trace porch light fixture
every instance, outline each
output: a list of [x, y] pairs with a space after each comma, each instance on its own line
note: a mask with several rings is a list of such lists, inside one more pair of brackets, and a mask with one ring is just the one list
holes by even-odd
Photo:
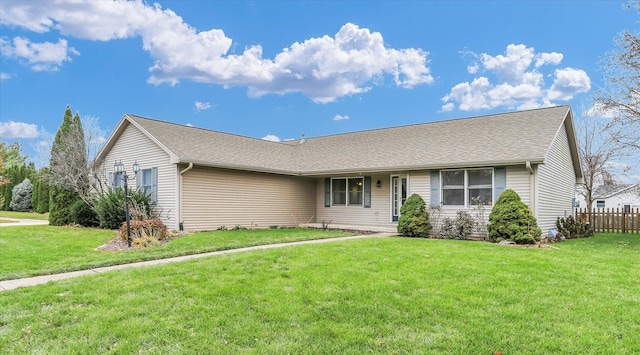
[[376, 187], [379, 188], [381, 187], [381, 182], [379, 179], [376, 183]]
[[[131, 247], [130, 222], [129, 198], [128, 193], [128, 181], [130, 178], [127, 174], [124, 164], [120, 161], [116, 161], [114, 165], [114, 172], [122, 174], [122, 180], [124, 189], [125, 197], [125, 208], [127, 231], [127, 241], [128, 247]], [[139, 170], [139, 165], [136, 160], [133, 165], [134, 176], [130, 179], [134, 179], [137, 174]]]

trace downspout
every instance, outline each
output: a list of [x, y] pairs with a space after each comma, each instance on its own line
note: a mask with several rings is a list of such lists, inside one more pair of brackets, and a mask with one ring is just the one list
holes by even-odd
[[181, 171], [179, 173], [179, 218], [178, 216], [179, 222], [179, 229], [184, 231], [184, 227], [182, 218], [183, 208], [182, 204], [183, 198], [183, 181], [182, 175], [193, 168], [193, 163], [189, 163], [187, 167]]

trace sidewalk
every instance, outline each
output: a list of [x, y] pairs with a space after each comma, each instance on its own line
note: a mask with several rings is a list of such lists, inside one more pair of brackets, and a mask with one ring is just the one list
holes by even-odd
[[0, 219], [10, 221], [12, 222], [0, 223], [0, 227], [19, 226], [41, 225], [47, 225], [49, 224], [48, 220], [25, 219], [19, 219], [3, 217], [0, 217]]
[[140, 267], [158, 265], [200, 258], [229, 254], [258, 250], [264, 250], [289, 246], [309, 244], [315, 244], [356, 239], [379, 237], [386, 237], [398, 235], [395, 233], [377, 233], [375, 234], [313, 240], [264, 245], [233, 249], [197, 254], [140, 262], [77, 271], [58, 274], [39, 276], [12, 280], [0, 281], [0, 291], [12, 290], [21, 287], [33, 286], [47, 283], [53, 281], [93, 274], [99, 274], [105, 272], [127, 268]]

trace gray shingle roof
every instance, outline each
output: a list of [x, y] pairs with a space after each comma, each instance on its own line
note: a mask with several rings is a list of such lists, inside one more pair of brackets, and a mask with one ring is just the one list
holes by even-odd
[[203, 165], [259, 171], [265, 171], [281, 173], [290, 173], [297, 170], [294, 162], [293, 151], [292, 147], [274, 142], [215, 131], [149, 119], [133, 115], [125, 115], [158, 140], [178, 158], [180, 162], [191, 162], [198, 165]]
[[592, 195], [596, 198], [604, 199], [618, 194], [626, 191], [627, 190], [632, 190], [632, 188], [637, 186], [640, 190], [640, 182], [635, 184], [617, 184], [612, 186], [602, 185], [595, 188]]
[[[154, 120], [132, 115], [125, 115], [123, 120], [130, 120], [157, 140], [181, 162], [201, 165], [299, 175], [318, 175], [335, 173], [388, 171], [458, 167], [489, 166], [513, 164], [542, 163], [554, 138], [571, 113], [568, 105], [548, 108], [443, 121], [333, 135], [306, 139], [304, 143], [289, 142], [279, 143]], [[570, 131], [570, 141], [574, 138], [572, 125]]]

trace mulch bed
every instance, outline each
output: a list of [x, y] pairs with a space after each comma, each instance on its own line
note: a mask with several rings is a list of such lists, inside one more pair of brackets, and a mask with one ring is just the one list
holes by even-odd
[[95, 249], [95, 250], [102, 251], [116, 251], [129, 250], [136, 249], [133, 247], [129, 248], [126, 240], [119, 236], [117, 236], [109, 241], [103, 245]]

